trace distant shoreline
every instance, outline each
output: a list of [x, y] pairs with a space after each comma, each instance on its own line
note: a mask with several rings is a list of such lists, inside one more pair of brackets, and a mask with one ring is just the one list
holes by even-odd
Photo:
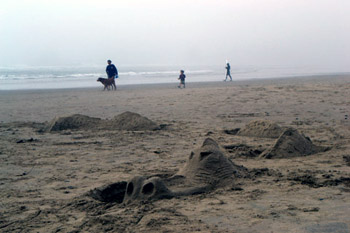
[[[292, 82], [298, 80], [308, 80], [329, 79], [333, 80], [339, 78], [350, 78], [350, 72], [335, 73], [325, 74], [317, 75], [319, 74], [311, 75], [289, 76], [273, 78], [254, 78], [242, 80], [235, 80], [233, 76], [233, 81], [211, 81], [195, 82], [187, 81], [188, 88], [195, 87], [226, 86], [230, 83], [241, 85], [248, 84], [256, 84], [263, 83], [265, 84], [269, 82], [275, 84], [281, 81], [285, 82], [286, 80]], [[102, 89], [102, 85], [96, 82], [96, 87], [83, 87], [61, 88], [40, 88], [16, 89], [2, 90], [0, 86], [0, 93], [17, 92], [38, 92], [42, 91], [44, 92], [51, 91], [49, 92], [80, 90], [91, 90]], [[175, 81], [171, 83], [154, 83], [132, 84], [118, 84], [117, 80], [117, 87], [124, 90], [147, 89], [170, 88], [176, 87], [178, 82]]]

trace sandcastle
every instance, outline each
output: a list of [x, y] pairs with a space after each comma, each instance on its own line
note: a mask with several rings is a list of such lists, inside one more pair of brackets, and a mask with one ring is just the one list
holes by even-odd
[[310, 155], [322, 151], [326, 150], [328, 148], [324, 148], [314, 145], [310, 139], [301, 134], [295, 129], [289, 128], [284, 131], [279, 137], [276, 141], [274, 145], [264, 151], [260, 156], [264, 158], [288, 158], [302, 156]]
[[206, 185], [218, 185], [229, 181], [233, 178], [241, 177], [245, 173], [246, 169], [240, 166], [235, 165], [232, 161], [227, 158], [220, 149], [219, 145], [211, 138], [207, 138], [203, 143], [201, 147], [191, 153], [185, 165], [177, 174], [186, 177], [186, 180], [192, 184], [197, 185], [205, 184]]

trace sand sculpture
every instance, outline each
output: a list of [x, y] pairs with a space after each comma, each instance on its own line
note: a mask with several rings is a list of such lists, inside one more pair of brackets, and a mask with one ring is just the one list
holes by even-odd
[[250, 122], [244, 127], [244, 128], [238, 131], [237, 135], [243, 136], [256, 137], [274, 138], [278, 138], [283, 132], [284, 130], [282, 127], [275, 123], [271, 121], [265, 120], [255, 120]]
[[52, 120], [45, 129], [45, 131], [50, 132], [66, 130], [79, 130], [88, 129], [92, 130], [96, 129], [115, 130], [143, 131], [146, 130], [156, 130], [160, 128], [156, 123], [147, 118], [140, 115], [140, 114], [129, 112], [125, 112], [109, 120], [104, 120], [79, 114], [72, 115], [63, 117], [58, 117]]
[[261, 153], [258, 157], [265, 158], [287, 158], [310, 155], [318, 152], [327, 150], [329, 148], [325, 148], [318, 146], [314, 145], [310, 139], [299, 133], [296, 129], [284, 127], [282, 127], [275, 123], [271, 121], [265, 120], [255, 120], [250, 122], [242, 129], [238, 131], [237, 135], [242, 136], [256, 137], [269, 138], [277, 138], [276, 142], [270, 147]]
[[110, 189], [111, 186], [99, 188], [90, 191], [90, 196], [96, 199], [107, 202], [110, 201], [110, 196], [105, 193], [110, 193], [115, 194], [115, 201], [120, 200], [119, 194], [122, 192], [124, 193], [123, 203], [131, 203], [136, 201], [155, 200], [179, 196], [190, 195], [206, 192], [212, 190], [217, 187], [235, 183], [235, 179], [246, 176], [248, 172], [245, 167], [236, 165], [223, 154], [220, 149], [218, 144], [213, 140], [208, 137], [200, 148], [191, 153], [184, 167], [175, 175], [167, 179], [162, 179], [158, 176], [148, 177], [137, 176], [133, 178], [127, 183], [126, 187], [122, 187], [119, 181], [115, 187], [117, 190]]
[[231, 179], [235, 177], [240, 177], [246, 172], [245, 168], [236, 165], [224, 155], [219, 146], [213, 139], [207, 138], [203, 143], [203, 145], [198, 149], [191, 153], [185, 165], [177, 174], [186, 177], [186, 180], [192, 184], [199, 185], [203, 184], [208, 185], [216, 185], [224, 183], [228, 180], [232, 181]]
[[279, 137], [271, 148], [267, 149], [259, 156], [265, 158], [288, 158], [302, 156], [310, 155], [318, 152], [327, 150], [327, 148], [323, 148], [318, 146], [315, 146], [309, 138], [301, 134], [295, 129], [289, 128], [284, 131]]

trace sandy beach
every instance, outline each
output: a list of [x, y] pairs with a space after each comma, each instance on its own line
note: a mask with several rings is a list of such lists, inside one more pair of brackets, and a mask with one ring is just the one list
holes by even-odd
[[[325, 75], [293, 78], [224, 82], [188, 83], [185, 89], [178, 89], [176, 84], [133, 85], [118, 86], [118, 91], [102, 91], [103, 87], [98, 82], [95, 88], [79, 89], [0, 91], [0, 232], [320, 232], [350, 232], [350, 75]], [[198, 194], [128, 203], [105, 202], [97, 200], [88, 195], [90, 191], [116, 182], [129, 181], [135, 176], [170, 178], [184, 166], [192, 151], [198, 149], [206, 138], [211, 138], [218, 144], [223, 154], [235, 164], [246, 168], [246, 175], [232, 179], [232, 183]], [[283, 128], [293, 128], [316, 146], [324, 149], [308, 155], [265, 159], [259, 155], [273, 146], [277, 139], [255, 135], [244, 136], [235, 133], [253, 120], [268, 120]], [[46, 130], [54, 118], [78, 114], [102, 119], [101, 125], [53, 131]], [[160, 126], [158, 130], [137, 130], [123, 129], [120, 123], [117, 128], [111, 123], [115, 117], [126, 112], [137, 113]]]

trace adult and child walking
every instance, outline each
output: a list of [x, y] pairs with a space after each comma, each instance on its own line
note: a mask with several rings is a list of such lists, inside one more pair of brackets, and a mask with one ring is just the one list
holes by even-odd
[[[104, 90], [106, 89], [109, 90], [109, 86], [112, 86], [112, 90], [114, 85], [115, 89], [116, 89], [115, 84], [115, 79], [118, 78], [118, 71], [116, 67], [112, 62], [113, 61], [109, 60], [107, 62], [108, 64], [106, 68], [106, 71], [108, 79], [104, 79], [100, 77], [97, 81], [101, 82], [105, 87]], [[184, 70], [180, 70], [180, 74], [178, 80], [180, 80], [180, 84], [178, 86], [181, 90], [182, 86], [184, 88], [186, 87], [185, 83], [186, 75], [184, 74]], [[230, 81], [232, 81], [232, 77], [230, 71], [231, 67], [229, 63], [227, 61], [226, 65], [225, 70], [226, 68], [226, 76], [224, 81], [227, 81], [227, 78], [230, 77]]]

